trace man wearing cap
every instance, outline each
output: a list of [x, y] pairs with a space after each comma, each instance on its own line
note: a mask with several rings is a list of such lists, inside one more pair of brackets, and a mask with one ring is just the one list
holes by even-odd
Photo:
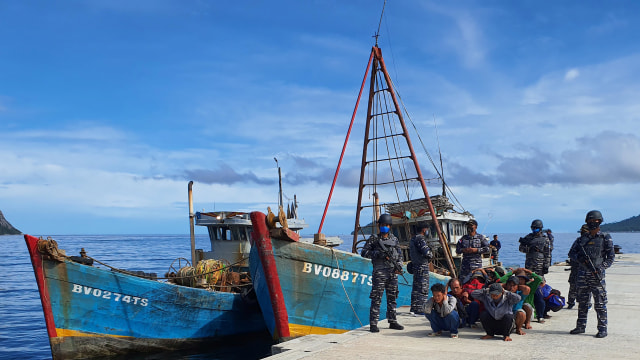
[[472, 219], [467, 222], [467, 234], [462, 237], [461, 238], [456, 245], [456, 254], [462, 254], [461, 268], [460, 270], [459, 279], [464, 283], [470, 279], [472, 269], [481, 268], [482, 266], [482, 254], [489, 252], [489, 244], [483, 235], [477, 233], [477, 220]]
[[402, 330], [405, 328], [397, 322], [396, 311], [398, 292], [398, 286], [397, 275], [402, 273], [402, 268], [403, 256], [397, 239], [390, 231], [391, 229], [392, 219], [389, 214], [382, 214], [378, 220], [379, 234], [374, 234], [368, 239], [363, 248], [361, 253], [362, 257], [371, 259], [373, 267], [372, 281], [370, 315], [370, 332], [379, 332], [378, 324], [381, 301], [383, 293], [386, 291], [387, 306], [387, 311], [386, 315], [391, 329]]
[[543, 224], [540, 219], [534, 219], [531, 224], [531, 228], [532, 232], [528, 234], [523, 238], [519, 238], [519, 251], [526, 254], [525, 263], [525, 268], [526, 268], [539, 275], [543, 275], [548, 273], [548, 265], [550, 262], [550, 243], [546, 233], [542, 232]]
[[603, 220], [601, 212], [597, 210], [592, 210], [587, 213], [585, 220], [589, 231], [575, 240], [568, 254], [572, 264], [578, 264], [576, 284], [577, 288], [578, 316], [576, 328], [570, 331], [571, 334], [580, 334], [585, 332], [590, 299], [590, 295], [593, 295], [594, 303], [594, 308], [597, 314], [598, 324], [597, 338], [603, 338], [607, 336], [607, 320], [605, 270], [611, 266], [615, 258], [615, 254], [611, 236], [600, 231], [600, 225]]
[[496, 335], [500, 335], [504, 336], [504, 341], [512, 341], [510, 335], [514, 328], [513, 306], [521, 300], [521, 296], [509, 291], [505, 292], [501, 283], [493, 283], [487, 288], [476, 290], [471, 293], [471, 296], [477, 299], [483, 303], [485, 307], [485, 311], [480, 314], [480, 318], [483, 328], [487, 334], [480, 339], [488, 339], [492, 338]]
[[425, 303], [427, 301], [429, 286], [429, 263], [433, 256], [432, 252], [426, 242], [426, 238], [429, 226], [426, 222], [418, 223], [418, 228], [419, 233], [412, 238], [410, 242], [410, 247], [409, 251], [413, 268], [413, 278], [411, 298], [411, 305], [410, 312], [417, 314], [422, 314]]
[[[530, 289], [529, 294], [525, 296], [524, 303], [525, 310], [529, 311], [533, 314], [536, 307], [537, 298], [536, 295], [536, 291], [544, 280], [542, 276], [534, 273], [530, 270], [525, 268], [519, 268], [511, 272], [506, 273], [505, 275], [500, 277], [500, 282], [505, 283], [514, 275], [519, 279], [520, 285], [526, 285]], [[529, 314], [528, 319], [525, 323], [525, 329], [531, 329], [530, 321], [533, 316]], [[537, 316], [539, 323], [544, 323], [543, 315], [539, 314]], [[544, 299], [542, 299], [543, 303]]]

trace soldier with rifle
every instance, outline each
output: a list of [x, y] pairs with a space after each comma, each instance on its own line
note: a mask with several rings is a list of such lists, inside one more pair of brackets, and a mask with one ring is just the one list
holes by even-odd
[[402, 261], [403, 263], [403, 256], [397, 238], [389, 231], [393, 220], [389, 214], [382, 214], [378, 220], [379, 234], [372, 234], [365, 244], [361, 254], [363, 257], [371, 259], [373, 267], [372, 282], [370, 316], [370, 332], [379, 332], [378, 324], [381, 301], [383, 294], [386, 290], [387, 308], [386, 318], [390, 325], [390, 329], [401, 330], [405, 328], [397, 322], [396, 311], [398, 292], [398, 275], [403, 275]]
[[600, 224], [604, 221], [601, 212], [597, 210], [592, 210], [587, 213], [585, 221], [589, 231], [575, 240], [568, 254], [572, 266], [577, 266], [577, 276], [576, 280], [578, 309], [578, 316], [576, 328], [570, 331], [571, 334], [580, 334], [585, 332], [589, 307], [589, 298], [592, 293], [594, 300], [594, 305], [598, 321], [596, 338], [603, 338], [607, 336], [607, 320], [605, 270], [612, 265], [615, 255], [611, 235], [600, 232]]

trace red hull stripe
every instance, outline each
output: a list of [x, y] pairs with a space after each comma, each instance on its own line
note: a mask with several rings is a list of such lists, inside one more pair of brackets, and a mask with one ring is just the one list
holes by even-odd
[[43, 259], [37, 249], [37, 243], [39, 239], [33, 236], [25, 234], [24, 237], [28, 248], [36, 279], [39, 291], [44, 314], [48, 334], [49, 338], [53, 338], [57, 337], [57, 333], [51, 307], [49, 293], [42, 265]]
[[259, 256], [261, 260], [266, 282], [268, 287], [275, 320], [275, 330], [273, 336], [277, 339], [286, 338], [290, 337], [287, 308], [286, 308], [274, 257], [272, 245], [268, 229], [266, 225], [266, 215], [260, 212], [252, 212], [250, 216], [253, 224], [253, 231], [252, 235], [255, 247], [257, 246]]

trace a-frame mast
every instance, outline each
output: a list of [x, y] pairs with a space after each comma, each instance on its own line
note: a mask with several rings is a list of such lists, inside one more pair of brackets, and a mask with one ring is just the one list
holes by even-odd
[[[397, 116], [402, 129], [402, 135], [406, 141], [417, 176], [415, 180], [419, 180], [425, 199], [441, 245], [445, 252], [446, 261], [452, 276], [456, 277], [456, 271], [452, 256], [446, 239], [438, 222], [436, 213], [429, 196], [415, 152], [413, 148], [393, 86], [382, 56], [381, 50], [376, 46], [372, 47], [373, 62], [373, 66], [371, 74], [369, 98], [368, 105], [361, 167], [360, 180], [358, 191], [358, 200], [356, 214], [352, 252], [356, 253], [356, 245], [360, 228], [360, 215], [364, 207], [362, 201], [364, 191], [366, 184], [364, 183], [366, 170], [368, 163], [367, 158], [368, 144], [373, 140], [370, 136], [371, 122], [374, 116], [373, 112], [376, 87], [376, 80], [378, 71], [382, 72], [386, 86], [381, 91], [388, 91], [393, 103], [393, 112]], [[401, 160], [400, 158], [386, 159], [387, 160]], [[372, 230], [375, 231], [378, 229], [374, 226]], [[388, 135], [384, 137], [390, 137], [395, 135]], [[394, 180], [393, 183], [401, 181]]]

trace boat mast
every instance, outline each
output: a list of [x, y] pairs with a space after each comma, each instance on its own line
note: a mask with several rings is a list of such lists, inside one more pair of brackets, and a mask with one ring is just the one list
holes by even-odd
[[274, 157], [274, 159], [276, 163], [278, 171], [279, 181], [279, 208], [282, 209], [283, 209], [283, 199], [282, 184], [281, 169], [279, 166], [278, 161], [276, 157]]
[[193, 181], [189, 181], [188, 186], [188, 197], [189, 213], [190, 231], [191, 253], [192, 266], [196, 266], [195, 243], [194, 217], [193, 204], [193, 198], [192, 191]]
[[[410, 153], [410, 158], [413, 163], [419, 181], [433, 222], [441, 245], [445, 251], [445, 256], [452, 276], [456, 276], [455, 266], [446, 239], [443, 234], [437, 219], [437, 214], [430, 199], [419, 164], [408, 133], [392, 83], [384, 62], [381, 51], [376, 44], [372, 49], [374, 60], [371, 76], [369, 98], [365, 130], [365, 135], [362, 158], [357, 209], [352, 248], [352, 252], [356, 253], [356, 246], [359, 230], [360, 232], [360, 214], [364, 207], [362, 204], [363, 191], [366, 185], [374, 185], [373, 191], [376, 192], [376, 181], [371, 184], [364, 184], [366, 166], [370, 163], [367, 160], [367, 150], [369, 142], [380, 139], [402, 135], [405, 140]], [[402, 130], [401, 134], [384, 135], [379, 138], [373, 138], [369, 136], [372, 118], [381, 114], [373, 114], [374, 102], [374, 98], [376, 94], [376, 76], [378, 72], [381, 72], [386, 83], [386, 87], [377, 91], [387, 91], [393, 103], [393, 110], [387, 113], [396, 115], [401, 126]], [[402, 161], [401, 157], [390, 158], [388, 159], [376, 159], [372, 160], [373, 166], [377, 166], [377, 162], [382, 161]], [[392, 179], [394, 180], [387, 183], [395, 183], [408, 180], [409, 179], [399, 180]]]

